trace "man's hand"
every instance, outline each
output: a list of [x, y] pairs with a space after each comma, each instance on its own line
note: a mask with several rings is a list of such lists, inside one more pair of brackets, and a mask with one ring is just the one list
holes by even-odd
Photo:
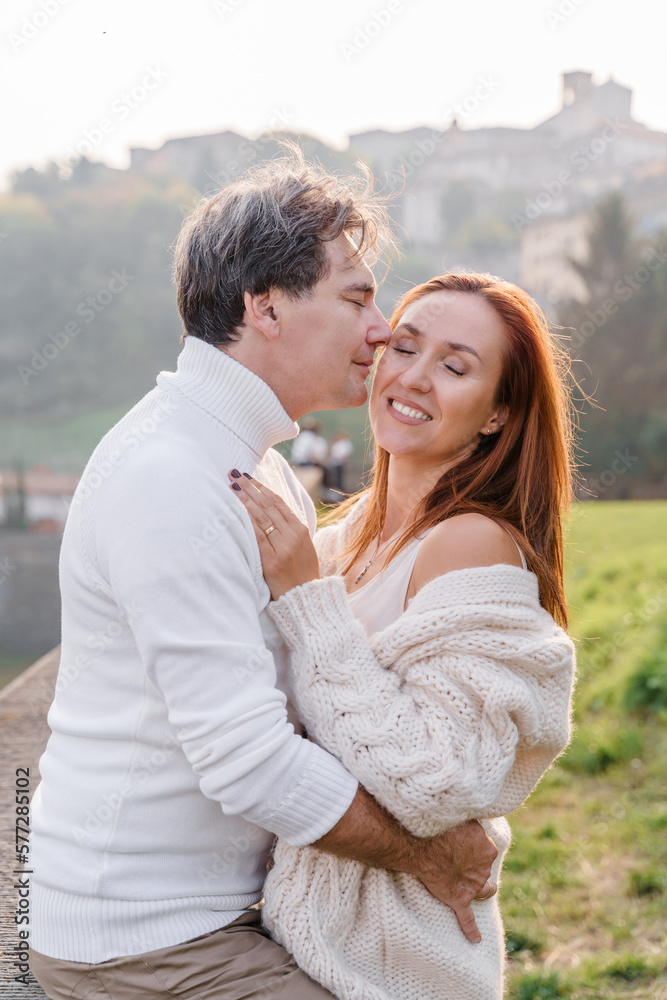
[[477, 927], [471, 905], [473, 898], [490, 899], [497, 891], [497, 884], [488, 881], [491, 873], [491, 866], [498, 853], [497, 847], [478, 822], [472, 820], [439, 837], [426, 841], [423, 848], [423, 856], [419, 864], [421, 871], [417, 872], [422, 882], [434, 896], [451, 907], [466, 938], [475, 944], [481, 942], [481, 936]]
[[360, 786], [349, 809], [331, 831], [314, 843], [315, 847], [340, 857], [350, 858], [371, 866], [410, 873], [417, 876], [434, 896], [452, 908], [466, 937], [477, 944], [481, 939], [470, 904], [474, 898], [490, 898], [498, 889], [494, 883], [487, 883], [493, 862], [498, 854], [497, 847], [475, 819], [435, 838], [421, 839], [408, 833]]

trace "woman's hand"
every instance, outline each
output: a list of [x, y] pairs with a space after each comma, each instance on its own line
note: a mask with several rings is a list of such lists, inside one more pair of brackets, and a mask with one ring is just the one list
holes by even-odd
[[319, 561], [308, 528], [294, 514], [280, 497], [246, 473], [242, 475], [236, 470], [231, 470], [229, 474], [231, 488], [243, 503], [253, 523], [261, 557], [264, 576], [274, 601], [294, 587], [320, 577]]

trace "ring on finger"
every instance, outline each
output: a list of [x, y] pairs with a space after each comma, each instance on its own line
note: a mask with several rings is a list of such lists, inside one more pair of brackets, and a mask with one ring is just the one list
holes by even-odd
[[486, 893], [482, 895], [478, 895], [473, 898], [479, 901], [484, 901], [492, 897], [495, 893], [495, 888], [492, 884]]
[[268, 528], [264, 529], [263, 530], [266, 537], [268, 537], [275, 529], [276, 531], [276, 526], [272, 524], [270, 524]]

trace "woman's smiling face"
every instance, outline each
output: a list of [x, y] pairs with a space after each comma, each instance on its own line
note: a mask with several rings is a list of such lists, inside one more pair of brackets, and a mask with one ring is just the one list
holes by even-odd
[[370, 402], [371, 423], [377, 444], [394, 456], [411, 456], [429, 466], [451, 466], [471, 453], [487, 430], [500, 431], [507, 412], [494, 403], [501, 374], [506, 338], [502, 321], [492, 306], [479, 294], [444, 290], [431, 293], [409, 305], [402, 315], [377, 365]]

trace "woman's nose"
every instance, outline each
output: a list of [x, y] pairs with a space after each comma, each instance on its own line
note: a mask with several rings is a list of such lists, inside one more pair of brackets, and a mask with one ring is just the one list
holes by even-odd
[[405, 368], [398, 378], [399, 383], [406, 388], [413, 388], [423, 392], [429, 391], [431, 387], [430, 377], [427, 367], [423, 361], [419, 360], [415, 360]]

